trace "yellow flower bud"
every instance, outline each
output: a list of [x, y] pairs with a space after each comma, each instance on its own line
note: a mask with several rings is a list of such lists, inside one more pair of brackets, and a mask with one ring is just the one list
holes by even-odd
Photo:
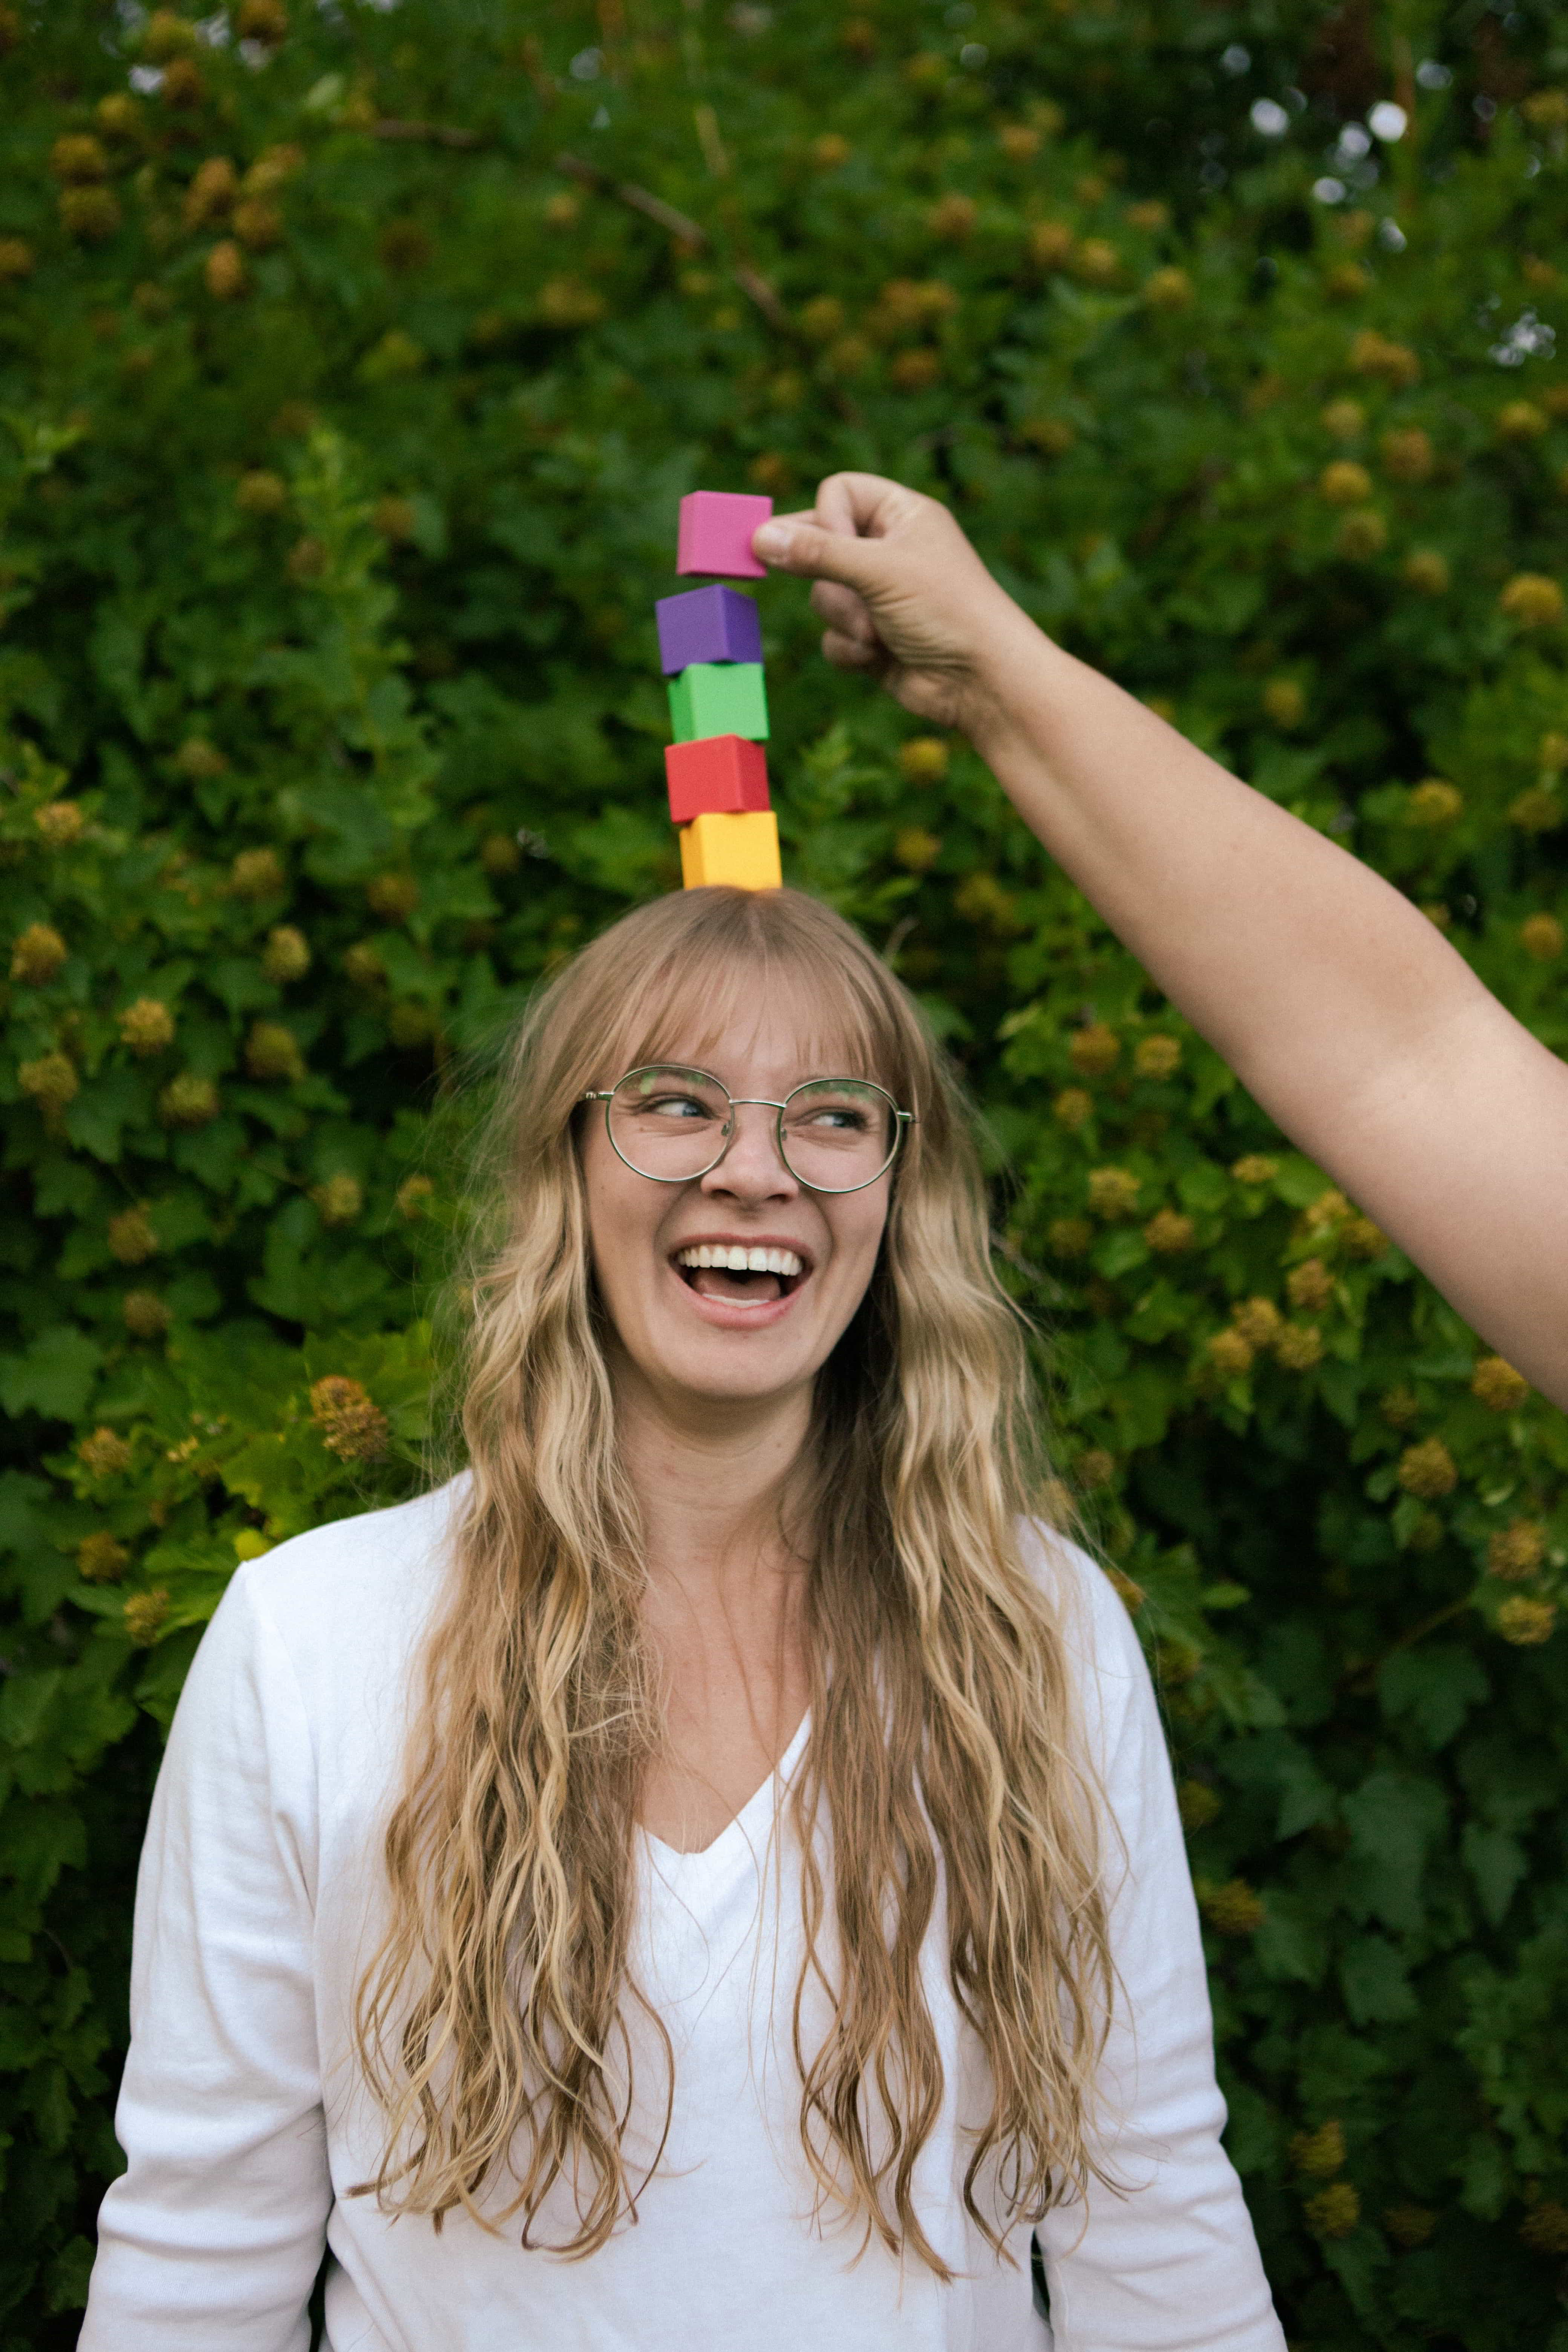
[[1076, 1217], [1054, 1219], [1047, 1231], [1047, 1246], [1054, 1255], [1069, 1258], [1079, 1257], [1087, 1254], [1093, 1242], [1093, 1230], [1086, 1219]]
[[335, 1228], [353, 1223], [363, 1212], [364, 1192], [358, 1179], [347, 1172], [338, 1172], [312, 1189], [310, 1195], [324, 1225]]
[[1435, 1437], [1407, 1447], [1400, 1458], [1397, 1474], [1398, 1483], [1408, 1493], [1424, 1500], [1436, 1500], [1452, 1492], [1458, 1483], [1458, 1472], [1448, 1448]]
[[390, 923], [403, 921], [415, 911], [419, 903], [420, 890], [416, 877], [407, 872], [387, 872], [373, 877], [365, 886], [365, 898], [372, 911]]
[[1090, 1171], [1088, 1181], [1089, 1203], [1091, 1213], [1107, 1223], [1129, 1218], [1136, 1209], [1141, 1188], [1139, 1179], [1129, 1171], [1117, 1167], [1103, 1167]]
[[1306, 695], [1300, 684], [1289, 677], [1269, 680], [1262, 689], [1261, 701], [1265, 713], [1273, 723], [1284, 730], [1293, 729], [1300, 724], [1306, 713]]
[[1382, 2216], [1384, 2230], [1395, 2243], [1408, 2252], [1426, 2242], [1432, 2234], [1437, 2218], [1430, 2210], [1407, 2203], [1386, 2209]]
[[242, 1562], [265, 1556], [272, 1547], [258, 1530], [252, 1528], [243, 1528], [237, 1531], [232, 1538], [236, 1558]]
[[63, 1052], [54, 1051], [18, 1065], [17, 1080], [22, 1092], [39, 1103], [46, 1115], [58, 1113], [79, 1091], [79, 1078], [73, 1064]]
[[927, 213], [927, 228], [933, 236], [949, 241], [963, 242], [973, 234], [978, 220], [978, 207], [973, 198], [957, 192], [951, 192], [941, 198]]
[[1075, 257], [1076, 272], [1088, 285], [1103, 288], [1115, 284], [1121, 274], [1121, 257], [1114, 247], [1104, 239], [1089, 238], [1079, 247]]
[[234, 239], [225, 239], [216, 244], [208, 254], [204, 268], [205, 282], [210, 294], [217, 300], [236, 299], [246, 291], [248, 284], [248, 275], [242, 248]]
[[145, 1209], [139, 1205], [121, 1212], [108, 1221], [107, 1238], [110, 1254], [121, 1264], [134, 1265], [142, 1263], [158, 1252], [160, 1244]]
[[1037, 266], [1048, 269], [1063, 269], [1072, 255], [1077, 241], [1071, 226], [1060, 222], [1037, 223], [1030, 232], [1029, 247], [1031, 257]]
[[1058, 1094], [1053, 1104], [1053, 1114], [1058, 1123], [1070, 1131], [1076, 1131], [1088, 1122], [1093, 1112], [1093, 1099], [1083, 1088], [1068, 1087]]
[[891, 362], [889, 371], [889, 381], [899, 389], [915, 391], [928, 388], [941, 379], [942, 360], [936, 351], [921, 347], [900, 353]]
[[912, 873], [927, 872], [941, 854], [942, 839], [927, 830], [918, 827], [908, 827], [900, 830], [894, 839], [893, 852], [896, 862]]
[[1361, 404], [1355, 401], [1341, 398], [1329, 403], [1321, 411], [1320, 420], [1325, 431], [1334, 439], [1347, 443], [1357, 439], [1365, 429], [1365, 413]]
[[1361, 2218], [1360, 2196], [1352, 2183], [1336, 2180], [1308, 2200], [1304, 2210], [1307, 2222], [1316, 2234], [1330, 2241], [1346, 2238], [1354, 2231]]
[[148, 1057], [163, 1050], [173, 1042], [175, 1033], [174, 1019], [170, 1008], [159, 999], [141, 998], [123, 1009], [118, 1017], [121, 1041], [139, 1057]]
[[1077, 1483], [1081, 1491], [1093, 1492], [1108, 1486], [1114, 1479], [1116, 1465], [1114, 1457], [1104, 1448], [1087, 1448], [1079, 1458], [1075, 1466]]
[[1310, 1258], [1291, 1270], [1287, 1278], [1286, 1287], [1292, 1305], [1308, 1312], [1322, 1312], [1333, 1298], [1333, 1280], [1321, 1258]]
[[1521, 1594], [1512, 1596], [1501, 1603], [1497, 1615], [1497, 1630], [1505, 1641], [1515, 1646], [1535, 1646], [1547, 1643], [1555, 1628], [1556, 1608], [1552, 1601]]
[[170, 1598], [167, 1589], [159, 1587], [128, 1596], [123, 1606], [123, 1621], [130, 1638], [138, 1646], [151, 1646], [166, 1621], [169, 1612]]
[[1176, 1791], [1179, 1813], [1184, 1829], [1187, 1833], [1194, 1833], [1209, 1825], [1219, 1814], [1223, 1805], [1217, 1792], [1209, 1783], [1187, 1778], [1178, 1783]]
[[310, 946], [302, 932], [291, 925], [275, 926], [269, 932], [261, 961], [263, 973], [268, 980], [279, 986], [301, 978], [309, 970], [312, 960]]
[[116, 1582], [122, 1575], [131, 1557], [128, 1548], [109, 1532], [100, 1530], [90, 1533], [83, 1538], [77, 1550], [77, 1570], [85, 1582]]
[[127, 1332], [134, 1339], [153, 1340], [162, 1338], [169, 1327], [173, 1317], [166, 1302], [156, 1294], [146, 1290], [136, 1290], [126, 1293], [122, 1301], [122, 1316]]
[[1335, 551], [1348, 561], [1368, 561], [1383, 551], [1387, 540], [1387, 525], [1375, 509], [1365, 508], [1345, 514], [1335, 535]]
[[1143, 1228], [1143, 1238], [1150, 1249], [1157, 1255], [1179, 1255], [1190, 1249], [1195, 1237], [1195, 1227], [1194, 1218], [1165, 1206], [1158, 1211]]
[[374, 988], [384, 980], [384, 966], [380, 954], [370, 942], [361, 942], [350, 946], [344, 952], [342, 961], [345, 975], [353, 985], [363, 988]]
[[1451, 824], [1463, 814], [1464, 796], [1452, 783], [1437, 779], [1428, 779], [1412, 788], [1405, 810], [1406, 821], [1426, 829], [1440, 829]]
[[1272, 1182], [1279, 1173], [1277, 1161], [1262, 1154], [1246, 1154], [1233, 1163], [1230, 1172], [1236, 1181], [1251, 1186], [1264, 1185]]
[[174, 1079], [161, 1090], [158, 1099], [158, 1114], [164, 1124], [174, 1129], [196, 1129], [210, 1124], [219, 1115], [220, 1104], [216, 1087], [211, 1079], [187, 1071]]
[[282, 863], [275, 851], [267, 846], [239, 852], [234, 858], [230, 874], [229, 887], [235, 896], [248, 900], [259, 900], [278, 894], [285, 887], [286, 877]]
[[1288, 1324], [1282, 1326], [1273, 1343], [1275, 1360], [1288, 1371], [1303, 1372], [1315, 1368], [1321, 1360], [1324, 1349], [1321, 1332], [1316, 1326]]
[[1521, 926], [1520, 935], [1521, 943], [1531, 957], [1542, 961], [1552, 961], [1562, 954], [1565, 942], [1563, 925], [1549, 913], [1538, 913], [1527, 919]]
[[210, 157], [200, 164], [186, 189], [183, 205], [183, 219], [187, 229], [195, 229], [227, 215], [237, 189], [237, 174], [232, 160], [226, 156]]
[[1495, 427], [1500, 438], [1522, 441], [1538, 437], [1547, 431], [1550, 421], [1542, 409], [1531, 401], [1521, 399], [1507, 404], [1498, 412]]
[[1547, 1531], [1539, 1522], [1519, 1519], [1489, 1538], [1487, 1554], [1488, 1573], [1504, 1581], [1522, 1581], [1536, 1572], [1545, 1561], [1547, 1548]]
[[1121, 1040], [1107, 1024], [1096, 1023], [1077, 1030], [1068, 1042], [1068, 1057], [1075, 1071], [1084, 1076], [1103, 1076], [1115, 1067], [1121, 1054]]
[[1472, 1393], [1491, 1410], [1500, 1412], [1513, 1410], [1524, 1402], [1531, 1393], [1531, 1383], [1500, 1355], [1489, 1355], [1479, 1360], [1475, 1367], [1470, 1384]]
[[949, 747], [942, 739], [931, 736], [910, 738], [900, 746], [898, 757], [900, 772], [908, 782], [919, 784], [931, 784], [939, 782], [946, 776], [949, 764]]
[[266, 47], [276, 47], [286, 38], [289, 29], [289, 16], [285, 0], [240, 0], [235, 21], [236, 37], [241, 40], [252, 41]]
[[281, 1023], [259, 1021], [253, 1024], [247, 1044], [245, 1056], [247, 1074], [259, 1082], [276, 1081], [294, 1084], [305, 1076], [306, 1066], [301, 1048], [292, 1032]]
[[0, 237], [0, 285], [18, 281], [31, 275], [35, 263], [34, 249], [24, 240], [17, 237]]
[[1140, 1076], [1153, 1080], [1168, 1080], [1180, 1068], [1183, 1057], [1183, 1047], [1181, 1040], [1164, 1034], [1155, 1034], [1142, 1039], [1136, 1046], [1133, 1058], [1135, 1070]]
[[1199, 1906], [1205, 1919], [1215, 1932], [1227, 1937], [1240, 1937], [1255, 1934], [1267, 1916], [1263, 1901], [1248, 1883], [1238, 1877], [1221, 1886], [1205, 1885], [1198, 1894]]
[[1254, 1358], [1254, 1347], [1240, 1328], [1230, 1328], [1213, 1333], [1206, 1341], [1206, 1353], [1213, 1369], [1226, 1380], [1239, 1378], [1250, 1370]]
[[429, 1176], [417, 1173], [406, 1178], [399, 1187], [395, 1197], [398, 1213], [406, 1220], [412, 1222], [423, 1214], [426, 1203], [434, 1197], [436, 1187]]
[[1232, 1326], [1253, 1349], [1270, 1346], [1282, 1328], [1282, 1318], [1277, 1306], [1266, 1297], [1258, 1296], [1234, 1303], [1231, 1309]]
[[373, 1461], [385, 1453], [390, 1432], [388, 1419], [359, 1381], [342, 1376], [331, 1376], [315, 1381], [310, 1391], [311, 1416], [328, 1450], [345, 1461]]
[[1527, 572], [1517, 574], [1506, 583], [1499, 597], [1499, 610], [1526, 629], [1553, 625], [1563, 619], [1564, 603], [1563, 591], [1556, 581], [1545, 575]]
[[1146, 280], [1143, 287], [1143, 299], [1150, 308], [1163, 311], [1177, 311], [1188, 308], [1194, 299], [1195, 291], [1192, 278], [1185, 270], [1175, 267], [1164, 267], [1155, 270]]
[[1384, 471], [1394, 479], [1413, 483], [1424, 482], [1431, 476], [1435, 462], [1435, 453], [1429, 436], [1420, 427], [1390, 430], [1383, 436], [1379, 446], [1381, 461]]
[[100, 141], [89, 134], [66, 134], [56, 140], [50, 152], [49, 163], [53, 174], [67, 185], [88, 184], [102, 181], [108, 173], [108, 156]]
[[1338, 506], [1354, 506], [1369, 499], [1373, 488], [1371, 477], [1363, 467], [1352, 460], [1335, 460], [1323, 468], [1319, 478], [1319, 493], [1327, 502]]
[[1556, 829], [1564, 820], [1564, 805], [1551, 790], [1544, 786], [1534, 786], [1518, 795], [1510, 805], [1508, 814], [1510, 823], [1522, 831], [1532, 834], [1543, 834]]
[[35, 922], [26, 928], [15, 941], [10, 964], [11, 980], [31, 985], [43, 985], [52, 981], [67, 959], [68, 950], [59, 932], [47, 923]]
[[121, 225], [122, 215], [117, 198], [107, 187], [78, 186], [63, 189], [58, 204], [61, 224], [68, 235], [83, 244], [101, 243], [113, 236]]
[[80, 1441], [77, 1448], [78, 1458], [89, 1475], [95, 1477], [120, 1475], [131, 1467], [133, 1449], [125, 1438], [108, 1426], [101, 1425]]
[[1386, 339], [1375, 331], [1366, 330], [1356, 335], [1350, 348], [1349, 363], [1356, 372], [1378, 378], [1396, 387], [1408, 387], [1420, 378], [1420, 361], [1413, 349]]
[[816, 169], [826, 171], [837, 169], [849, 160], [853, 151], [849, 142], [838, 132], [824, 132], [813, 141], [808, 151], [809, 159]]
[[1372, 1220], [1361, 1215], [1352, 1215], [1340, 1230], [1340, 1244], [1347, 1256], [1364, 1261], [1373, 1260], [1385, 1254], [1390, 1245], [1388, 1235]]
[[1380, 1416], [1389, 1427], [1399, 1430], [1408, 1427], [1418, 1416], [1420, 1409], [1419, 1400], [1415, 1391], [1407, 1387], [1401, 1386], [1385, 1391], [1379, 1401]]
[[1445, 593], [1450, 583], [1450, 572], [1447, 561], [1440, 554], [1431, 550], [1416, 550], [1407, 557], [1403, 567], [1403, 577], [1407, 584], [1423, 593], [1438, 594]]
[[1312, 2178], [1328, 2179], [1342, 2168], [1346, 2161], [1346, 2150], [1342, 2125], [1335, 2118], [1320, 2126], [1314, 2131], [1296, 2134], [1289, 2144], [1290, 2159], [1297, 2171]]
[[1047, 456], [1058, 457], [1066, 454], [1076, 444], [1077, 430], [1068, 419], [1053, 415], [1040, 415], [1025, 419], [1017, 428], [1022, 438]]

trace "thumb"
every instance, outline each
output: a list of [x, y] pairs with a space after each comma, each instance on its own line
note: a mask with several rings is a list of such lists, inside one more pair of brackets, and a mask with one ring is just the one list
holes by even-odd
[[836, 582], [862, 593], [873, 591], [886, 576], [886, 551], [881, 541], [849, 533], [824, 530], [806, 515], [775, 518], [761, 526], [752, 539], [753, 553], [776, 570], [798, 576]]

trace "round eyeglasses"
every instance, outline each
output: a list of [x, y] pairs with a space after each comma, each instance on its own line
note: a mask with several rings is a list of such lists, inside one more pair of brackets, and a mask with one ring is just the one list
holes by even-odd
[[680, 1066], [651, 1065], [631, 1070], [610, 1090], [589, 1090], [580, 1099], [605, 1104], [606, 1131], [615, 1152], [628, 1168], [656, 1182], [679, 1183], [701, 1178], [720, 1163], [734, 1136], [736, 1105], [755, 1104], [775, 1110], [777, 1150], [785, 1168], [801, 1184], [819, 1192], [847, 1193], [874, 1182], [890, 1165], [914, 1115], [900, 1108], [883, 1087], [867, 1080], [836, 1077], [812, 1079], [793, 1089], [784, 1099], [735, 1097], [710, 1073]]

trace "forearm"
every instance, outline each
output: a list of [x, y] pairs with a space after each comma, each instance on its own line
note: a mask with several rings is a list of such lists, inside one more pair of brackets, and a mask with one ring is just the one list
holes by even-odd
[[1236, 1069], [1256, 1097], [1306, 1150], [1344, 1149], [1347, 1108], [1375, 1098], [1412, 1057], [1430, 1053], [1444, 1028], [1493, 1002], [1431, 923], [1370, 868], [1231, 775], [1130, 695], [1024, 624], [1006, 635], [988, 669], [975, 745], [1032, 830], [1175, 1003]]

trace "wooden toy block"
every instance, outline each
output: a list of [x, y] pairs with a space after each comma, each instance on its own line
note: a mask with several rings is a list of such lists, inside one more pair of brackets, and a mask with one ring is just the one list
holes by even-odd
[[692, 664], [669, 681], [668, 695], [672, 730], [677, 742], [729, 735], [765, 741], [769, 730], [763, 673], [761, 663], [713, 664]]
[[754, 602], [742, 593], [715, 584], [657, 601], [655, 610], [659, 640], [661, 667], [666, 676], [673, 676], [692, 664], [721, 662], [760, 662], [763, 657], [760, 616]]
[[679, 574], [707, 573], [731, 578], [763, 578], [767, 568], [752, 553], [752, 535], [773, 513], [773, 499], [759, 495], [698, 491], [682, 498], [679, 508], [677, 571]]
[[752, 889], [782, 887], [782, 872], [775, 816], [770, 809], [740, 814], [703, 813], [679, 829], [683, 887], [688, 888], [723, 885]]
[[706, 814], [764, 812], [770, 808], [765, 756], [759, 743], [732, 734], [673, 744], [666, 748], [665, 756], [671, 819], [681, 826]]

